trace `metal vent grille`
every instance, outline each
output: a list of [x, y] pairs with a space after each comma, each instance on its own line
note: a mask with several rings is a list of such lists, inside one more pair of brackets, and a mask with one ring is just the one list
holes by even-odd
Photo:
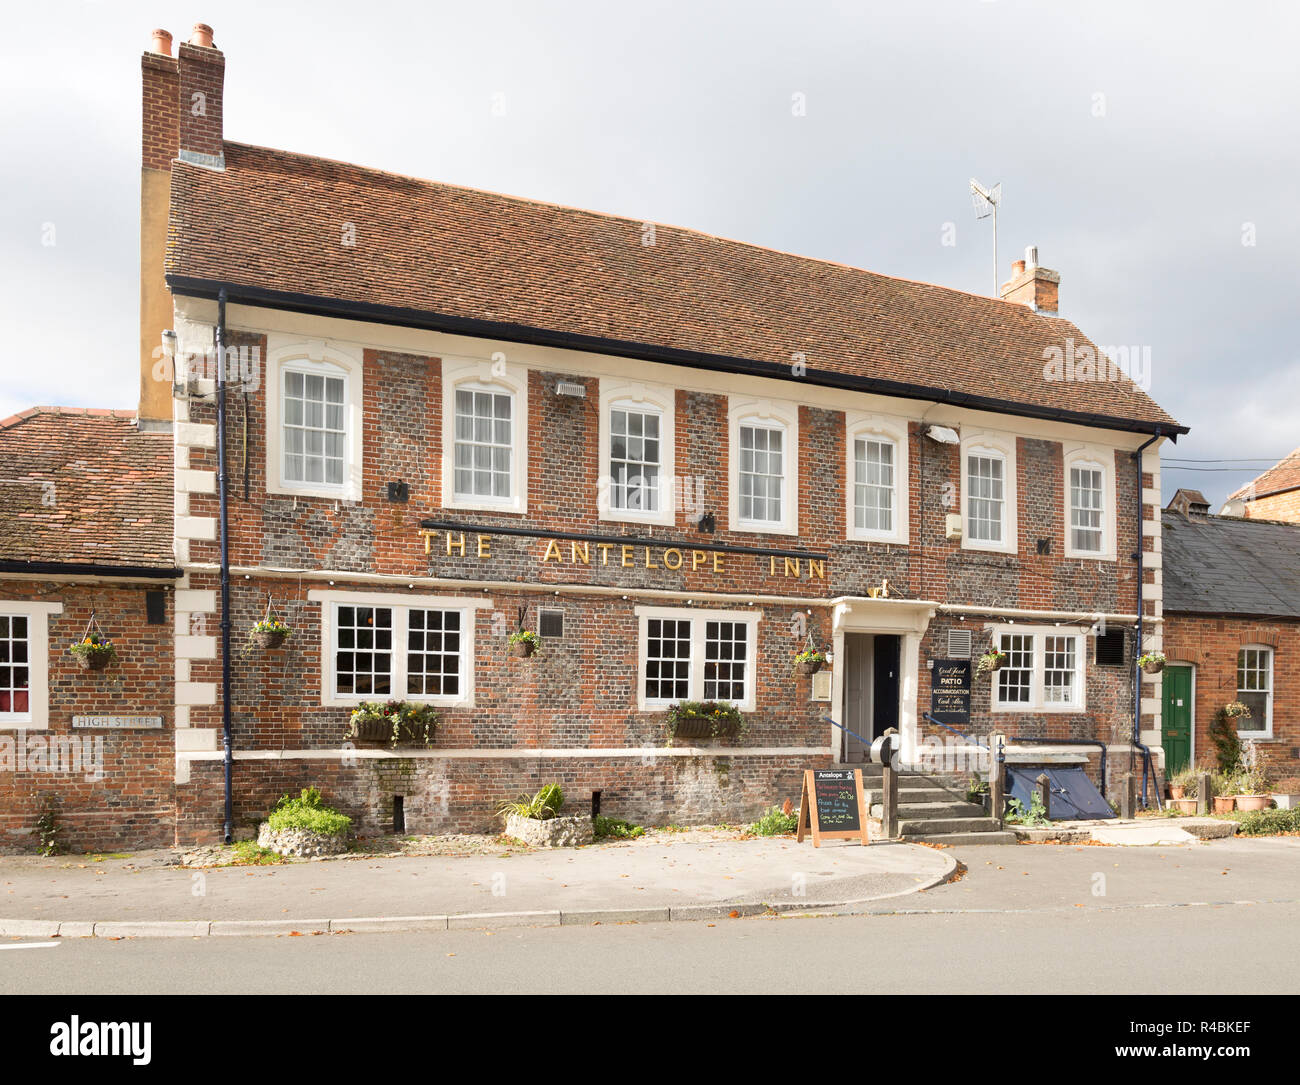
[[539, 632], [542, 637], [555, 638], [562, 638], [564, 634], [564, 615], [563, 611], [551, 609], [541, 609], [539, 617]]
[[1126, 639], [1123, 630], [1112, 630], [1096, 636], [1095, 661], [1098, 666], [1110, 666], [1121, 667], [1125, 665], [1125, 647]]
[[970, 629], [950, 629], [948, 633], [948, 658], [969, 659], [972, 654], [972, 635]]

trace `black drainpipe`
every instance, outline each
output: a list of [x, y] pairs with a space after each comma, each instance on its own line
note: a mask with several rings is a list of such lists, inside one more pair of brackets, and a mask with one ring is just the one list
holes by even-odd
[[1133, 692], [1134, 702], [1129, 771], [1131, 772], [1136, 751], [1142, 750], [1144, 757], [1144, 766], [1142, 788], [1142, 806], [1147, 804], [1147, 778], [1150, 765], [1150, 750], [1140, 742], [1140, 695], [1141, 671], [1136, 661], [1141, 654], [1144, 625], [1144, 510], [1141, 457], [1143, 452], [1162, 437], [1158, 426], [1152, 437], [1145, 442], [1132, 454], [1136, 467], [1137, 535], [1136, 557], [1137, 563], [1137, 622], [1135, 652], [1133, 662]]
[[226, 430], [225, 333], [227, 293], [224, 287], [218, 293], [218, 313], [216, 329], [216, 347], [217, 473], [219, 492], [219, 513], [222, 665], [222, 711], [224, 790], [224, 824], [223, 835], [226, 845], [233, 842], [231, 679], [230, 650], [231, 646], [228, 499], [226, 448]]

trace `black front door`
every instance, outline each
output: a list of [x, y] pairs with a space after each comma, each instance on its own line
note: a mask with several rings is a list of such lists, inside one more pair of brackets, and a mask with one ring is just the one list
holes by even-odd
[[901, 640], [900, 636], [878, 634], [874, 638], [872, 717], [872, 739], [879, 737], [888, 729], [899, 727], [899, 673]]

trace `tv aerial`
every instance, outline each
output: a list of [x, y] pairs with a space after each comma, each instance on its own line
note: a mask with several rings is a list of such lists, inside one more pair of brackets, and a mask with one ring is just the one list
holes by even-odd
[[992, 216], [993, 222], [993, 259], [995, 276], [993, 296], [999, 296], [999, 272], [997, 252], [997, 214], [1002, 195], [1000, 182], [988, 189], [974, 178], [969, 181], [972, 200], [977, 219], [983, 219]]

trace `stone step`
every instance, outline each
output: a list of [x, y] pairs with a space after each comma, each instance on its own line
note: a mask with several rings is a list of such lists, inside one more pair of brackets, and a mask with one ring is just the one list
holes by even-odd
[[920, 842], [953, 846], [1011, 844], [1018, 843], [1015, 832], [1003, 830], [1001, 831], [937, 833], [919, 837], [908, 837], [907, 842]]
[[904, 820], [900, 818], [899, 825], [899, 835], [904, 838], [919, 837], [937, 834], [964, 833], [978, 833], [998, 831], [997, 823], [990, 817], [979, 816], [975, 817], [942, 817]]
[[[965, 789], [953, 790], [936, 787], [899, 787], [898, 799], [900, 805], [907, 803], [944, 802], [965, 802]], [[864, 796], [867, 802], [877, 804], [883, 802], [883, 788], [864, 789]]]
[[926, 800], [916, 802], [900, 800], [898, 813], [900, 821], [914, 821], [956, 817], [967, 818], [983, 818], [988, 816], [981, 805], [958, 801], [937, 801]]

